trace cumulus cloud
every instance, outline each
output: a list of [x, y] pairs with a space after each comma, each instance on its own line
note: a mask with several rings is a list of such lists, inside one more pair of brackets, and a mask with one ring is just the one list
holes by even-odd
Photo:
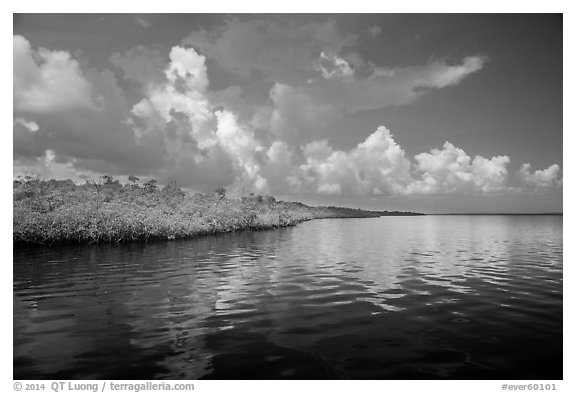
[[259, 153], [263, 151], [263, 148], [255, 138], [253, 132], [237, 123], [236, 117], [230, 112], [226, 111], [217, 111], [216, 115], [218, 122], [216, 134], [220, 145], [234, 160], [236, 171], [239, 175], [235, 185], [238, 188], [246, 186], [260, 192], [264, 192], [269, 191], [267, 181], [260, 175], [260, 163], [256, 156]]
[[205, 94], [208, 84], [205, 63], [205, 57], [200, 55], [193, 48], [187, 49], [175, 46], [170, 53], [170, 62], [165, 71], [166, 79], [164, 83], [155, 85], [149, 87], [144, 98], [132, 108], [132, 113], [137, 117], [145, 120], [144, 129], [138, 129], [138, 135], [148, 134], [152, 132], [160, 131], [166, 133], [171, 122], [173, 126], [179, 123], [176, 116], [183, 116], [182, 125], [178, 127], [180, 136], [193, 138], [201, 149], [212, 146], [217, 142], [210, 128], [214, 125], [209, 120], [214, 120], [211, 105]]
[[[396, 143], [389, 130], [381, 126], [361, 143], [348, 151], [334, 150], [325, 139], [313, 141], [303, 146], [302, 151], [305, 162], [295, 167], [286, 178], [294, 191], [335, 195], [492, 195], [518, 192], [517, 187], [510, 186], [507, 166], [510, 161], [509, 156], [496, 156], [489, 159], [478, 155], [472, 159], [465, 151], [448, 142], [440, 149], [433, 149], [429, 152], [417, 154], [413, 161], [409, 160], [401, 146]], [[531, 173], [529, 164], [525, 164], [518, 173], [525, 183], [541, 190], [562, 186], [558, 165], [553, 165], [545, 170]]]
[[[218, 182], [222, 185], [232, 185], [238, 188], [244, 186], [252, 187], [259, 191], [267, 189], [267, 181], [259, 175], [260, 167], [257, 155], [263, 148], [251, 129], [240, 124], [236, 116], [228, 110], [218, 109], [211, 100], [212, 95], [208, 91], [209, 82], [204, 57], [191, 48], [173, 47], [170, 53], [170, 61], [165, 70], [166, 82], [149, 87], [145, 98], [133, 107], [132, 113], [143, 122], [138, 132], [139, 137], [161, 134], [169, 159], [166, 166], [158, 172], [162, 178], [176, 178], [180, 181], [195, 181], [194, 186], [213, 185]], [[220, 175], [209, 179], [191, 173], [203, 172]], [[224, 172], [215, 169], [220, 166], [228, 169]], [[191, 172], [186, 176], [185, 171]]]
[[541, 170], [530, 171], [531, 165], [525, 162], [518, 171], [517, 174], [526, 187], [539, 190], [562, 186], [563, 182], [559, 165], [554, 164], [545, 169]]
[[27, 161], [41, 159], [48, 151], [58, 160], [69, 160], [77, 169], [116, 173], [127, 171], [145, 171], [161, 163], [163, 153], [161, 148], [137, 143], [132, 127], [128, 123], [130, 112], [122, 90], [117, 84], [115, 77], [110, 71], [82, 70], [78, 62], [67, 52], [42, 49], [34, 50], [23, 36], [14, 36], [14, 154], [17, 159]]
[[13, 38], [13, 92], [14, 110], [23, 113], [49, 113], [73, 109], [94, 106], [91, 96], [91, 86], [81, 71], [78, 63], [67, 51], [52, 51], [42, 48], [36, 50], [32, 49], [28, 40], [16, 34]]
[[499, 156], [488, 159], [478, 155], [473, 159], [464, 151], [446, 141], [442, 149], [433, 149], [428, 153], [422, 153], [415, 156], [416, 168], [421, 174], [421, 179], [410, 185], [409, 193], [436, 194], [485, 194], [507, 191], [507, 171], [506, 166], [511, 160], [506, 156]]
[[293, 184], [297, 184], [301, 190], [308, 189], [321, 194], [350, 194], [354, 195], [365, 194], [402, 194], [412, 180], [410, 174], [410, 161], [405, 158], [405, 152], [394, 140], [388, 129], [381, 126], [364, 141], [348, 152], [331, 149], [326, 140], [312, 142], [303, 147], [305, 163], [299, 166], [299, 177], [293, 179]]
[[[446, 181], [432, 191], [424, 180], [417, 186], [412, 174], [410, 161], [387, 129], [382, 126], [351, 151], [333, 150], [326, 141], [313, 141], [317, 131], [338, 117], [338, 111], [330, 105], [318, 103], [306, 93], [305, 87], [296, 87], [276, 82], [270, 92], [272, 110], [262, 112], [269, 123], [273, 137], [268, 142], [258, 139], [252, 129], [254, 122], [241, 124], [238, 117], [231, 110], [217, 108], [216, 102], [236, 101], [243, 90], [237, 88], [215, 94], [210, 92], [205, 57], [192, 48], [174, 47], [170, 53], [170, 61], [165, 70], [166, 82], [149, 87], [144, 99], [134, 106], [132, 113], [145, 122], [138, 134], [163, 133], [164, 145], [177, 173], [184, 167], [196, 171], [200, 165], [215, 167], [217, 158], [231, 168], [234, 176], [231, 182], [234, 187], [246, 186], [257, 191], [275, 190], [340, 194], [402, 194], [418, 192], [454, 192], [450, 187], [463, 188]], [[325, 79], [342, 83], [356, 83], [345, 78], [354, 75], [347, 61], [335, 55], [322, 54], [328, 63], [322, 65]], [[485, 176], [477, 182], [476, 189], [487, 193], [497, 188], [497, 181], [488, 182], [489, 174], [484, 173], [497, 159], [484, 161], [478, 156], [470, 166], [474, 169], [471, 176]], [[433, 74], [432, 82], [425, 78], [421, 85], [442, 86], [450, 79]], [[440, 177], [441, 173], [425, 170], [426, 181]], [[308, 139], [312, 141], [299, 150], [294, 148]], [[219, 155], [210, 155], [212, 149], [218, 149]], [[164, 167], [163, 172], [166, 176], [171, 172]], [[467, 168], [461, 172], [471, 171]]]
[[208, 85], [207, 71], [205, 63], [205, 57], [200, 55], [192, 48], [185, 48], [177, 46], [172, 48], [170, 55], [170, 63], [165, 73], [169, 81], [174, 85], [179, 79], [184, 82], [189, 90], [196, 91], [205, 91]]

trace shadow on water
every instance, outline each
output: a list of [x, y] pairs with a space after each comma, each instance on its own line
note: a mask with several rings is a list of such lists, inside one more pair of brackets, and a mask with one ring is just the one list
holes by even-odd
[[319, 220], [275, 231], [235, 233], [184, 241], [143, 244], [14, 249], [14, 378], [19, 379], [199, 379], [562, 379], [562, 218], [531, 217], [388, 217], [384, 219]]

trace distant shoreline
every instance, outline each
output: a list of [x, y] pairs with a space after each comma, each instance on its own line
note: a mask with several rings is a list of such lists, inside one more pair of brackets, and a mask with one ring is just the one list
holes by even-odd
[[563, 213], [426, 213], [426, 215], [431, 216], [536, 216], [563, 216]]

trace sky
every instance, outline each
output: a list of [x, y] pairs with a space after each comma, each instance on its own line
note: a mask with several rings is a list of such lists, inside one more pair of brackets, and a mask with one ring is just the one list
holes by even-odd
[[563, 90], [562, 14], [236, 14], [15, 14], [13, 24], [13, 176], [29, 174], [80, 182], [109, 173], [124, 182], [129, 174], [166, 184], [173, 182], [193, 191], [209, 192], [224, 186], [230, 195], [252, 192], [313, 204], [348, 206], [379, 210], [408, 210], [432, 213], [533, 213], [562, 212], [563, 162], [562, 96]]

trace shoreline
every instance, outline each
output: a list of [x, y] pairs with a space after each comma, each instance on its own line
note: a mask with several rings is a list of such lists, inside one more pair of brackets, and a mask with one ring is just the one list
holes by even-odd
[[142, 186], [135, 184], [122, 184], [109, 178], [105, 183], [88, 182], [82, 185], [78, 185], [69, 180], [60, 181], [31, 179], [13, 181], [13, 246], [30, 245], [86, 244], [141, 242], [164, 240], [189, 239], [207, 235], [240, 231], [266, 230], [294, 226], [305, 221], [328, 218], [372, 218], [387, 215], [423, 215], [418, 213], [374, 211], [331, 206], [311, 207], [298, 202], [276, 201], [274, 197], [251, 194], [239, 199], [226, 198], [223, 188], [212, 194], [201, 193], [187, 194], [173, 184], [161, 189], [149, 181]]

